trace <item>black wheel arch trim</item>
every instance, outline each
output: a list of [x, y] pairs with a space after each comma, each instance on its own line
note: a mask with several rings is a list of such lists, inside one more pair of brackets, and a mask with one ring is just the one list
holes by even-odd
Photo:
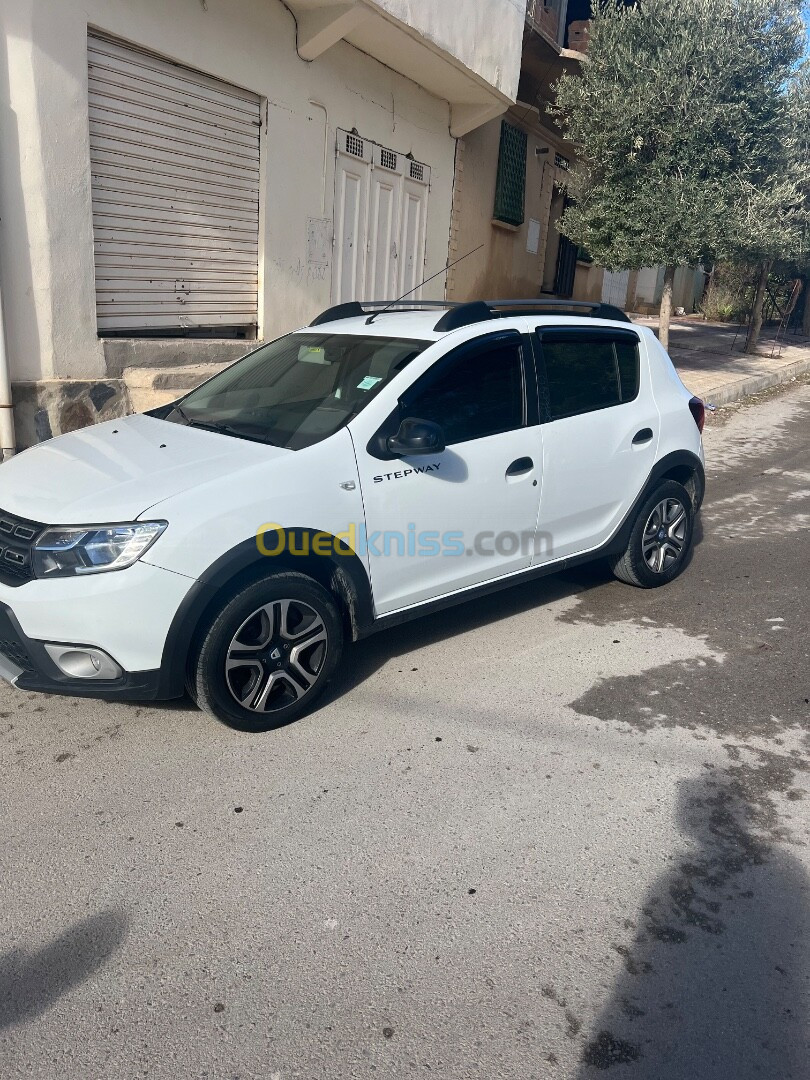
[[691, 492], [694, 512], [699, 510], [705, 491], [705, 470], [699, 457], [690, 451], [680, 450], [670, 453], [655, 463], [644, 485], [614, 534], [594, 557], [620, 554], [626, 547], [639, 509], [661, 481], [667, 479], [674, 479], [681, 483], [687, 472], [694, 481], [694, 493]]
[[[192, 586], [177, 611], [170, 627], [163, 650], [159, 696], [166, 698], [181, 697], [185, 691], [187, 662], [198, 630], [217, 601], [222, 599], [225, 591], [267, 573], [296, 571], [313, 578], [335, 595], [339, 602], [350, 641], [368, 635], [373, 621], [373, 605], [370, 581], [365, 567], [359, 556], [347, 545], [330, 533], [305, 527], [283, 529], [285, 543], [278, 555], [261, 554], [256, 536], [244, 541], [218, 558]], [[315, 537], [330, 538], [333, 553], [327, 556], [312, 553], [312, 542]], [[275, 547], [271, 538], [279, 532], [264, 534], [265, 547]], [[304, 550], [310, 554], [295, 554]]]

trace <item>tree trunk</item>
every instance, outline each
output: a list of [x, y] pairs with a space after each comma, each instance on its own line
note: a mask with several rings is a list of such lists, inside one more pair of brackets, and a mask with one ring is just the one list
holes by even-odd
[[805, 337], [810, 337], [810, 277], [805, 279], [804, 287], [804, 291], [802, 323], [802, 332]]
[[665, 269], [660, 307], [659, 328], [659, 341], [666, 351], [669, 347], [669, 335], [672, 309], [674, 280], [676, 269], [675, 265], [669, 265]]
[[762, 329], [764, 303], [771, 265], [771, 260], [765, 260], [760, 266], [750, 324], [745, 346], [745, 353], [755, 353]]

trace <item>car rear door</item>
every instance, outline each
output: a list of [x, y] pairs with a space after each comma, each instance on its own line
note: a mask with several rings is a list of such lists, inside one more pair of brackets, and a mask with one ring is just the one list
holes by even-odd
[[545, 420], [543, 427], [543, 489], [536, 543], [536, 562], [548, 562], [596, 549], [610, 538], [640, 492], [656, 460], [660, 423], [659, 413], [652, 394], [645, 346], [639, 335], [630, 327], [544, 326], [537, 329], [534, 341], [537, 359], [541, 414]]

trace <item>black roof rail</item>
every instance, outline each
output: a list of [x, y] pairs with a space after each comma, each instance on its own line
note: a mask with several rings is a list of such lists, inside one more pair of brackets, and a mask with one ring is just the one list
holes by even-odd
[[480, 300], [466, 303], [453, 307], [442, 316], [434, 327], [435, 332], [446, 332], [479, 322], [491, 320], [496, 317], [488, 303]]
[[348, 302], [328, 308], [316, 317], [309, 325], [316, 326], [326, 323], [354, 317], [359, 317], [365, 314], [362, 307], [359, 302]]
[[479, 322], [502, 317], [507, 312], [517, 314], [537, 315], [560, 314], [578, 314], [607, 320], [628, 323], [632, 322], [628, 316], [617, 306], [596, 302], [543, 298], [542, 299], [473, 301], [468, 303], [455, 306], [440, 319], [434, 328], [436, 332], [446, 332]]
[[370, 315], [378, 315], [389, 309], [393, 311], [417, 311], [425, 309], [439, 309], [444, 310], [460, 305], [456, 302], [446, 301], [417, 300], [349, 302], [328, 308], [316, 317], [309, 325], [316, 326], [329, 322]]
[[340, 304], [326, 309], [309, 324], [314, 327], [330, 322], [359, 317], [380, 315], [390, 310], [398, 312], [431, 309], [441, 309], [444, 313], [435, 326], [435, 332], [446, 332], [477, 323], [502, 317], [507, 313], [532, 315], [565, 314], [577, 314], [613, 321], [631, 323], [629, 317], [617, 306], [596, 302], [546, 298], [532, 299], [479, 300], [467, 302], [420, 300], [376, 301], [361, 302], [355, 301]]

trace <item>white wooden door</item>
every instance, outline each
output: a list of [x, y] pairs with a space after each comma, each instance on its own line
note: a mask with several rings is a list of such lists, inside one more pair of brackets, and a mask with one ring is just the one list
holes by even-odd
[[404, 156], [380, 146], [375, 145], [370, 180], [369, 230], [367, 268], [364, 293], [361, 298], [366, 300], [387, 299], [397, 295], [398, 271], [403, 183], [401, 166]]
[[259, 196], [260, 99], [257, 95], [95, 32], [88, 35], [89, 121], [98, 332], [102, 333], [202, 327], [252, 327], [257, 321]]
[[425, 258], [427, 227], [427, 216], [429, 181], [429, 169], [420, 163], [410, 161], [408, 174], [404, 182], [402, 221], [400, 236], [401, 255], [399, 269], [399, 282], [397, 296], [416, 290], [411, 295], [416, 299], [421, 297], [422, 288], [416, 288], [425, 277]]
[[334, 304], [358, 300], [390, 300], [414, 289], [424, 277], [430, 168], [406, 155], [366, 140], [355, 133], [338, 130], [335, 194], [335, 243], [332, 294]]
[[370, 171], [370, 155], [374, 145], [351, 133], [339, 132], [339, 140], [336, 170], [335, 211], [335, 248], [333, 278], [333, 299], [335, 303], [342, 303], [361, 298], [364, 287], [366, 260]]

